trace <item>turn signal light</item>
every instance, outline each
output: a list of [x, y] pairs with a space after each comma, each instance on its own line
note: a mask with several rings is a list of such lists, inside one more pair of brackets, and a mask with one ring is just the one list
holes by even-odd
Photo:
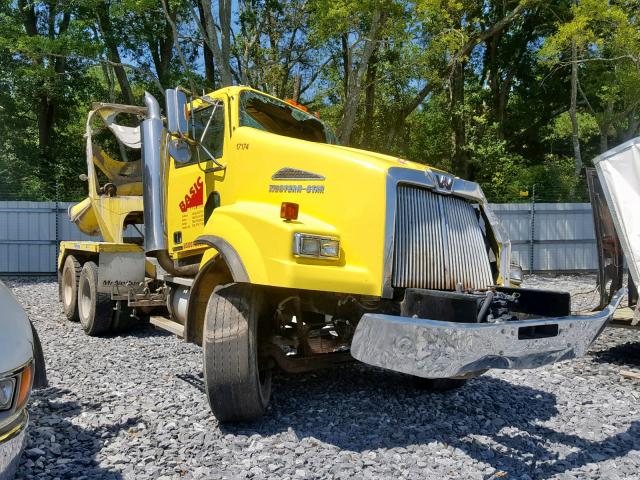
[[16, 409], [19, 409], [25, 405], [29, 397], [31, 391], [33, 379], [33, 371], [34, 367], [32, 362], [20, 373], [20, 382], [18, 395], [16, 403]]
[[280, 217], [288, 221], [292, 220], [296, 220], [298, 217], [299, 209], [299, 205], [295, 203], [287, 202], [283, 202], [281, 205]]

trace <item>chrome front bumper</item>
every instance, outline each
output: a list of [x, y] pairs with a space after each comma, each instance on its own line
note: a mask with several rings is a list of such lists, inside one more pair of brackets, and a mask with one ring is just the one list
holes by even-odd
[[[618, 306], [624, 294], [624, 289], [620, 289], [613, 297], [610, 304], [603, 310], [592, 314], [497, 323], [457, 323], [379, 314], [364, 314], [356, 328], [351, 347], [351, 355], [361, 362], [399, 372], [426, 378], [447, 378], [465, 375], [493, 368], [502, 369], [522, 369], [533, 368], [584, 355], [589, 347], [602, 331]], [[530, 331], [548, 332], [542, 334], [540, 338], [531, 338]]]
[[29, 415], [25, 410], [21, 415], [19, 423], [11, 428], [6, 432], [0, 433], [0, 480], [9, 480], [13, 479], [19, 464], [22, 451], [24, 447]]

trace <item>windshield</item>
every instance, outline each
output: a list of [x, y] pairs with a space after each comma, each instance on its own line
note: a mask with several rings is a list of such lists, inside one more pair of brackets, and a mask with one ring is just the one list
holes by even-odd
[[335, 135], [325, 124], [316, 117], [286, 103], [252, 91], [243, 91], [240, 96], [240, 126], [247, 126], [280, 135], [321, 143], [337, 143]]

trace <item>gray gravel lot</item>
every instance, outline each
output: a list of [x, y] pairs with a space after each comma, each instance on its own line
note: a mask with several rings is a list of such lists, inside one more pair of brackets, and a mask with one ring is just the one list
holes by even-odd
[[[357, 365], [297, 376], [276, 376], [274, 387], [275, 396], [266, 418], [261, 423], [222, 428], [211, 415], [202, 390], [200, 349], [150, 327], [125, 335], [98, 339], [84, 336], [79, 325], [65, 322], [57, 297], [57, 286], [52, 279], [12, 279], [7, 280], [38, 329], [48, 364], [50, 386], [32, 396], [30, 439], [17, 478], [163, 478], [290, 478], [457, 478], [480, 479], [515, 478], [640, 479], [640, 383], [620, 376], [619, 369], [640, 370], [640, 331], [607, 329], [586, 358], [531, 371], [491, 372], [468, 383], [463, 389], [442, 395], [417, 390], [405, 376]], [[596, 279], [588, 277], [529, 278], [529, 285], [571, 289], [574, 293], [591, 290]]]

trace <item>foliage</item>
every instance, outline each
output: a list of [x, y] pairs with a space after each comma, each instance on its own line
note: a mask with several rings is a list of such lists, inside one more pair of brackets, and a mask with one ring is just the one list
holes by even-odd
[[600, 152], [640, 133], [640, 1], [576, 0], [365, 0], [245, 0], [212, 2], [208, 0], [11, 0], [0, 3], [0, 197], [31, 199], [80, 199], [85, 187], [77, 178], [85, 169], [83, 132], [86, 114], [93, 101], [141, 103], [145, 89], [159, 96], [162, 90], [179, 84], [201, 91], [229, 83], [245, 83], [278, 96], [299, 100], [333, 126], [344, 143], [431, 164], [480, 182], [489, 199], [496, 201], [528, 200], [520, 192], [532, 192], [535, 184], [537, 199], [560, 200], [583, 199], [584, 180], [574, 174], [574, 126], [569, 115], [571, 64], [577, 64], [577, 137], [586, 163]]
[[[567, 141], [572, 134], [572, 127], [567, 112], [563, 112], [554, 119], [548, 126], [548, 132], [543, 138], [549, 142], [560, 141]], [[579, 138], [587, 141], [598, 135], [599, 129], [597, 119], [592, 115], [588, 113], [583, 113], [578, 113], [579, 125]]]

